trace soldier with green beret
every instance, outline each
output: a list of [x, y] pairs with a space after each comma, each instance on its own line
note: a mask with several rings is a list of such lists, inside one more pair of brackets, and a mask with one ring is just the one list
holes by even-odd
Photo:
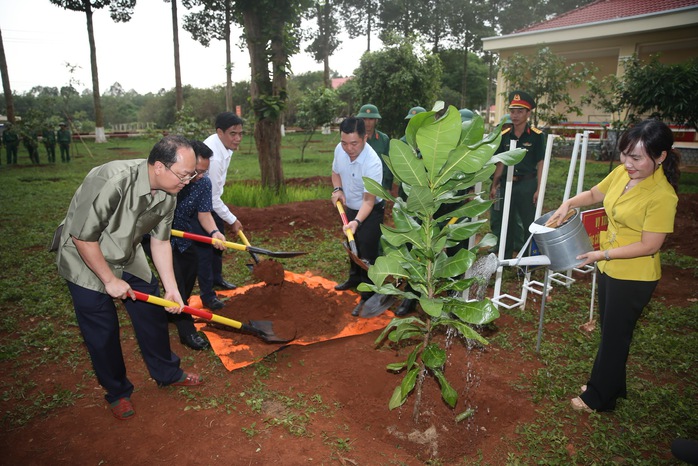
[[382, 186], [389, 192], [391, 192], [394, 178], [393, 174], [383, 159], [383, 156], [389, 157], [390, 139], [388, 135], [376, 129], [378, 121], [382, 118], [376, 106], [372, 104], [366, 104], [361, 107], [359, 112], [355, 118], [361, 118], [364, 122], [367, 137], [367, 141], [370, 147], [376, 152], [381, 160], [383, 168]]
[[[534, 98], [526, 92], [518, 90], [510, 93], [508, 97], [511, 127], [503, 130], [501, 142], [496, 153], [508, 151], [512, 140], [517, 141], [517, 147], [528, 150], [522, 161], [512, 167], [507, 167], [508, 170], [514, 170], [513, 177], [512, 191], [505, 250], [505, 258], [514, 257], [524, 245], [528, 236], [528, 228], [534, 221], [536, 206], [540, 187], [542, 168], [545, 154], [546, 136], [541, 130], [527, 123], [531, 113], [536, 106]], [[506, 191], [500, 188], [505, 185], [506, 178], [505, 167], [502, 163], [498, 163], [494, 174], [490, 191], [490, 199], [503, 199]], [[503, 207], [502, 202], [494, 202], [490, 217], [492, 233], [498, 236], [501, 234]]]

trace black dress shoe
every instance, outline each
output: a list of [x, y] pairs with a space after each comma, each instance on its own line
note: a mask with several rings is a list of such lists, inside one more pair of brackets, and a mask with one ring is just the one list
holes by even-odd
[[334, 287], [335, 290], [339, 291], [343, 291], [351, 289], [356, 287], [361, 283], [352, 280], [348, 280], [343, 283], [339, 284]]
[[202, 336], [197, 333], [193, 333], [185, 336], [180, 336], [180, 342], [186, 346], [195, 350], [203, 350], [209, 348], [209, 343]]
[[204, 307], [212, 311], [220, 310], [224, 307], [224, 303], [216, 297], [215, 297], [210, 300], [202, 301]]
[[226, 290], [232, 290], [237, 288], [237, 286], [236, 285], [226, 281], [227, 280], [221, 280], [221, 281], [214, 283], [214, 287]]
[[401, 317], [413, 312], [416, 306], [416, 299], [404, 299], [398, 308], [394, 313], [396, 316]]

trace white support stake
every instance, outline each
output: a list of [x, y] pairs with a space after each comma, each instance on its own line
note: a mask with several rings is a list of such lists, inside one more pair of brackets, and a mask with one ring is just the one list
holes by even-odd
[[[475, 245], [476, 239], [476, 235], [472, 235], [469, 239], [468, 249], [471, 250]], [[482, 189], [482, 182], [477, 182], [474, 188], [475, 193], [479, 193]], [[477, 221], [478, 217], [476, 216], [471, 219], [472, 222]]]
[[586, 130], [583, 134], [582, 149], [581, 153], [579, 169], [577, 190], [576, 194], [582, 193], [583, 189], [583, 185], [585, 174], [585, 169], [587, 154], [588, 145], [590, 136], [594, 131]]
[[577, 155], [578, 155], [581, 137], [582, 137], [582, 133], [575, 133], [575, 140], [570, 162], [565, 190], [563, 198], [563, 202], [567, 201], [570, 197], [572, 183], [576, 166]]
[[[506, 245], [506, 241], [510, 208], [513, 183], [513, 176], [514, 170], [512, 166], [510, 170], [506, 168], [505, 169], [507, 173], [506, 180], [501, 229], [499, 241], [498, 259], [500, 263], [505, 259], [504, 256]], [[501, 290], [502, 272], [503, 268], [500, 264], [497, 269], [494, 290], [494, 299], [499, 296]], [[516, 140], [510, 140], [510, 150], [515, 150], [517, 142]]]
[[[554, 142], [556, 136], [553, 134], [549, 134], [547, 138], [545, 156], [541, 176], [541, 181], [534, 219], [538, 219], [542, 214], [543, 207], [547, 183], [547, 181]], [[522, 289], [521, 302], [520, 308], [523, 310], [526, 304], [529, 287], [527, 286], [530, 280], [530, 273], [527, 268], [527, 272], [525, 275]]]

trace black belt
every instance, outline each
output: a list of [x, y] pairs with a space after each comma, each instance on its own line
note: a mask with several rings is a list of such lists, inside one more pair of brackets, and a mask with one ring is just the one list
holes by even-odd
[[512, 177], [512, 181], [515, 182], [521, 181], [529, 179], [536, 178], [537, 174], [537, 173], [533, 172], [535, 173], [531, 173], [520, 175], [515, 175]]

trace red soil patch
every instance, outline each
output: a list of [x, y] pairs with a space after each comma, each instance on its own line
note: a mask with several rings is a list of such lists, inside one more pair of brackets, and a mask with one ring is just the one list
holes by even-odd
[[[421, 464], [435, 456], [444, 464], [483, 460], [489, 464], [504, 464], [514, 444], [516, 425], [535, 419], [537, 406], [528, 394], [513, 387], [541, 367], [532, 348], [511, 350], [496, 346], [468, 349], [460, 340], [452, 341], [446, 375], [460, 397], [455, 411], [441, 401], [437, 384], [429, 379], [425, 384], [419, 425], [412, 422], [414, 396], [400, 409], [388, 411], [388, 400], [401, 377], [385, 370], [385, 365], [406, 359], [409, 349], [386, 345], [373, 348], [379, 332], [304, 346], [288, 346], [275, 354], [276, 363], [264, 363], [272, 369], [265, 381], [267, 389], [307, 403], [314, 411], [304, 431], [294, 435], [272, 421], [310, 413], [310, 408], [295, 410], [280, 403], [267, 402], [252, 411], [257, 366], [229, 372], [210, 366], [211, 354], [189, 351], [172, 338], [173, 350], [183, 358], [183, 368], [204, 374], [206, 385], [193, 389], [157, 388], [147, 374], [130, 329], [126, 325], [123, 343], [128, 374], [137, 389], [132, 398], [138, 415], [130, 421], [116, 421], [111, 415], [88, 364], [72, 369], [47, 365], [39, 366], [32, 377], [43, 393], [53, 393], [60, 387], [70, 387], [84, 396], [71, 407], [53, 410], [49, 416], [32, 420], [26, 427], [4, 432], [2, 448], [7, 464], [144, 464], [156, 460], [165, 464], [299, 465], [304, 464]], [[228, 302], [224, 311], [234, 318], [268, 318], [290, 322], [308, 332], [328, 330], [337, 320], [328, 309], [334, 305], [351, 310], [351, 294], [347, 302], [328, 292], [285, 282], [256, 288]], [[339, 230], [339, 217], [330, 203], [329, 199], [260, 209], [235, 209], [247, 230], [282, 237], [310, 237], [320, 229]], [[698, 195], [682, 196], [675, 231], [664, 248], [697, 257], [695, 236]], [[668, 304], [682, 305], [697, 298], [693, 272], [667, 266], [656, 294]], [[516, 335], [522, 328], [505, 309], [494, 330]], [[473, 417], [455, 424], [454, 415], [473, 408]], [[267, 276], [261, 262], [258, 279], [274, 284], [273, 276]], [[553, 332], [569, 330], [546, 327], [547, 337], [554, 338]], [[526, 312], [537, 312], [537, 306], [529, 303]]]

